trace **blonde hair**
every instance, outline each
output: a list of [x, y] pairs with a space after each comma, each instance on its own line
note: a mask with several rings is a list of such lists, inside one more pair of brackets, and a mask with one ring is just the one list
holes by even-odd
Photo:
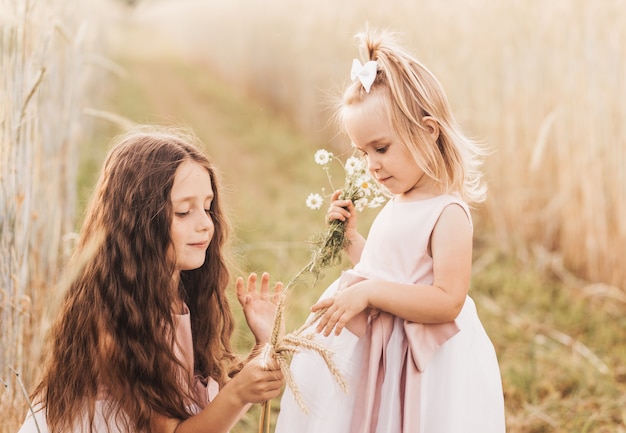
[[[443, 88], [435, 76], [420, 62], [396, 44], [393, 35], [388, 32], [369, 29], [356, 35], [365, 61], [377, 61], [377, 74], [369, 93], [364, 88], [359, 81], [352, 82], [344, 91], [337, 114], [339, 121], [343, 125], [343, 108], [360, 103], [366, 98], [377, 96], [388, 115], [390, 124], [400, 143], [406, 147], [425, 174], [437, 182], [443, 193], [458, 192], [467, 203], [484, 201], [487, 187], [482, 183], [481, 159], [486, 153], [484, 148], [464, 135], [455, 120]], [[430, 141], [426, 139], [427, 129], [422, 119], [427, 116], [435, 120], [439, 126], [439, 135], [435, 146], [426, 146]]]

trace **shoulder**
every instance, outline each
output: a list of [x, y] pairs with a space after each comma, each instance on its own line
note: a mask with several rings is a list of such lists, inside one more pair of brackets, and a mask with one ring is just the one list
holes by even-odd
[[473, 231], [471, 223], [464, 209], [455, 203], [451, 203], [442, 210], [432, 230], [430, 241], [430, 249], [433, 259], [437, 261], [440, 268], [442, 263], [447, 263], [455, 269], [462, 263], [471, 262], [472, 249], [473, 245]]
[[473, 230], [473, 226], [471, 214], [468, 204], [455, 194], [446, 194], [441, 196], [440, 203], [441, 208], [438, 220], [439, 221], [443, 219], [450, 220], [461, 224], [465, 224], [469, 223], [469, 227]]
[[443, 224], [447, 225], [456, 224], [463, 225], [471, 228], [471, 219], [469, 215], [469, 211], [458, 203], [450, 203], [443, 208], [439, 216], [437, 224]]
[[450, 242], [455, 243], [460, 241], [464, 242], [469, 239], [471, 241], [473, 234], [473, 226], [470, 211], [468, 205], [458, 196], [454, 194], [446, 194], [438, 197], [438, 215], [433, 228], [433, 236], [445, 242]]

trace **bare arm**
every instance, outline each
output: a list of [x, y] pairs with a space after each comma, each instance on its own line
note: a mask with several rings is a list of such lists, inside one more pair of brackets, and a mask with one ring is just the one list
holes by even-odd
[[257, 274], [249, 274], [246, 286], [242, 277], [236, 281], [237, 297], [243, 308], [246, 320], [255, 337], [256, 344], [242, 370], [220, 390], [216, 397], [197, 415], [183, 421], [158, 415], [154, 417], [152, 431], [160, 433], [227, 433], [254, 403], [260, 403], [278, 396], [283, 385], [283, 377], [277, 365], [271, 366], [267, 369], [257, 354], [260, 347], [269, 341], [272, 325], [277, 303], [282, 291], [282, 283], [276, 283], [273, 292], [269, 288], [269, 274], [262, 273], [260, 289], [257, 291]]
[[452, 321], [457, 317], [463, 305], [469, 289], [471, 274], [472, 242], [472, 230], [465, 211], [459, 205], [451, 205], [445, 208], [435, 226], [431, 239], [431, 248], [433, 259], [434, 280], [432, 285], [413, 285], [371, 280], [363, 281], [338, 292], [336, 296], [321, 301], [312, 307], [313, 312], [328, 306], [327, 311], [318, 324], [317, 331], [328, 335], [334, 330], [338, 335], [350, 319], [368, 307], [377, 309], [393, 314], [410, 321], [420, 323], [440, 323]]
[[260, 403], [278, 396], [283, 385], [283, 379], [279, 369], [265, 370], [259, 357], [252, 360], [230, 381], [220, 391], [212, 402], [207, 405], [200, 413], [183, 421], [166, 417], [161, 415], [154, 415], [152, 423], [152, 431], [159, 433], [226, 433], [234, 426], [253, 403]]
[[283, 385], [282, 375], [279, 370], [265, 370], [261, 364], [261, 359], [257, 357], [245, 365], [241, 372], [236, 375], [217, 395], [215, 399], [199, 414], [181, 423], [176, 430], [176, 433], [216, 433], [227, 432], [234, 426], [253, 403], [261, 403], [278, 396]]

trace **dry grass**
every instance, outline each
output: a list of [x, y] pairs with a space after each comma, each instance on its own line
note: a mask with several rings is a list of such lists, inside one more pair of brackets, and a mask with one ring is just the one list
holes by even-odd
[[[210, 1], [175, 0], [175, 11], [165, 2], [140, 7], [132, 18], [150, 28], [155, 22], [167, 37], [129, 38], [125, 21], [117, 21], [125, 48], [127, 74], [110, 96], [112, 112], [137, 121], [179, 121], [194, 127], [208, 144], [226, 180], [227, 200], [239, 233], [241, 257], [249, 270], [271, 270], [276, 278], [287, 279], [308, 260], [307, 236], [323, 228], [321, 216], [304, 208], [304, 197], [327, 180], [316, 173], [310, 158], [314, 148], [343, 145], [324, 109], [326, 95], [346, 79], [355, 48], [350, 37], [367, 21], [403, 32], [406, 43], [440, 77], [465, 128], [494, 147], [494, 152], [486, 167], [492, 193], [477, 221], [478, 233], [473, 291], [484, 323], [495, 344], [503, 374], [509, 432], [626, 432], [626, 344], [623, 340], [626, 274], [620, 260], [626, 251], [626, 155], [623, 96], [626, 58], [624, 40], [626, 5], [623, 1], [457, 0], [450, 2], [361, 1], [315, 2], [220, 0]], [[79, 194], [75, 196], [77, 142], [94, 119], [79, 115], [88, 64], [96, 63], [124, 77], [125, 72], [109, 62], [86, 56], [85, 49], [94, 41], [83, 39], [98, 29], [79, 29], [80, 1], [34, 1], [26, 17], [18, 13], [27, 1], [0, 0], [0, 140], [0, 307], [0, 377], [9, 387], [0, 387], [1, 433], [14, 432], [26, 406], [13, 366], [30, 386], [36, 373], [38, 348], [48, 319], [42, 310], [53, 302], [57, 268], [71, 242], [75, 206], [79, 208], [100, 165], [99, 148], [80, 158], [91, 173], [82, 173]], [[314, 291], [302, 285], [288, 302], [287, 330], [300, 325], [323, 287], [338, 274], [331, 269]], [[201, 62], [205, 67], [181, 65], [179, 58], [160, 58], [163, 47]], [[239, 100], [212, 78], [213, 73], [234, 86], [247, 99]], [[256, 411], [234, 431], [255, 431]], [[93, 140], [106, 147], [113, 130]], [[238, 343], [242, 348], [251, 342], [240, 336]], [[289, 128], [292, 121], [305, 136]], [[371, 216], [361, 219], [364, 229]]]
[[0, 379], [3, 385], [0, 390], [1, 433], [15, 431], [26, 412], [26, 387], [37, 373], [37, 362], [43, 333], [48, 325], [49, 315], [59, 297], [57, 282], [59, 267], [72, 247], [76, 205], [76, 182], [80, 142], [89, 126], [81, 112], [86, 98], [93, 73], [88, 53], [94, 45], [94, 28], [89, 26], [81, 1], [54, 1], [0, 0], [0, 141], [0, 304]]
[[[624, 408], [626, 391], [626, 342], [623, 337], [626, 321], [624, 296], [605, 285], [588, 285], [563, 268], [560, 256], [538, 249], [526, 260], [521, 261], [509, 252], [499, 252], [498, 234], [476, 220], [477, 231], [472, 296], [476, 299], [481, 319], [496, 348], [502, 372], [509, 433], [583, 432], [606, 433], [626, 433]], [[246, 271], [269, 271], [274, 278], [287, 281], [310, 259], [307, 241], [312, 234], [324, 229], [323, 211], [311, 211], [304, 206], [306, 195], [328, 182], [311, 157], [316, 148], [308, 136], [295, 133], [289, 125], [253, 101], [238, 98], [202, 66], [165, 55], [149, 59], [129, 57], [122, 60], [128, 68], [128, 76], [112, 96], [113, 110], [129, 118], [139, 120], [177, 119], [193, 126], [207, 144], [224, 177], [229, 213], [235, 217], [240, 257]], [[295, 329], [303, 323], [322, 290], [339, 275], [340, 267], [326, 270], [326, 275], [314, 288], [308, 279], [296, 286], [286, 299], [285, 319], [287, 331]], [[237, 302], [232, 298], [242, 331], [236, 335], [235, 342], [242, 353], [253, 344]], [[240, 433], [257, 431], [259, 410], [255, 407], [232, 432]], [[375, 211], [361, 214], [360, 221], [364, 234]], [[274, 399], [272, 421], [278, 412], [279, 399]]]
[[216, 1], [209, 4], [196, 0], [180, 2], [150, 2], [136, 14], [147, 24], [158, 23], [158, 28], [170, 33], [171, 43], [190, 56], [206, 62], [216, 74], [247, 95], [259, 99], [323, 144], [335, 140], [335, 126], [328, 128], [328, 112], [324, 110], [328, 92], [336, 90], [348, 77], [350, 60], [357, 52], [351, 36], [368, 22], [399, 32], [406, 45], [433, 70], [446, 88], [461, 124], [473, 135], [491, 145], [494, 151], [486, 166], [491, 193], [483, 216], [496, 232], [503, 249], [530, 257], [535, 244], [563, 256], [567, 267], [586, 280], [602, 282], [626, 290], [626, 270], [621, 259], [626, 253], [626, 110], [623, 100], [626, 90], [626, 27], [626, 5], [623, 1], [543, 0], [456, 0], [443, 2], [394, 0], [389, 2], [320, 0], [315, 2], [228, 0]]

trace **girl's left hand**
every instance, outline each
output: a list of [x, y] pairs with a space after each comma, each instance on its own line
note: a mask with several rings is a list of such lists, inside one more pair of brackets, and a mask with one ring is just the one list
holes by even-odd
[[338, 291], [334, 296], [322, 300], [318, 302], [311, 307], [311, 311], [315, 312], [323, 309], [328, 308], [319, 320], [316, 328], [316, 332], [321, 333], [325, 336], [329, 336], [334, 329], [335, 335], [339, 335], [349, 322], [359, 314], [368, 308], [369, 304], [369, 300], [366, 289], [368, 282], [361, 282]]
[[261, 283], [260, 290], [257, 290], [257, 274], [251, 273], [248, 277], [246, 288], [243, 277], [239, 277], [236, 282], [237, 298], [242, 306], [246, 321], [256, 340], [257, 345], [263, 344], [270, 341], [274, 317], [279, 299], [282, 294], [283, 285], [280, 281], [276, 283], [273, 291], [269, 291], [269, 274], [266, 272], [261, 275]]

